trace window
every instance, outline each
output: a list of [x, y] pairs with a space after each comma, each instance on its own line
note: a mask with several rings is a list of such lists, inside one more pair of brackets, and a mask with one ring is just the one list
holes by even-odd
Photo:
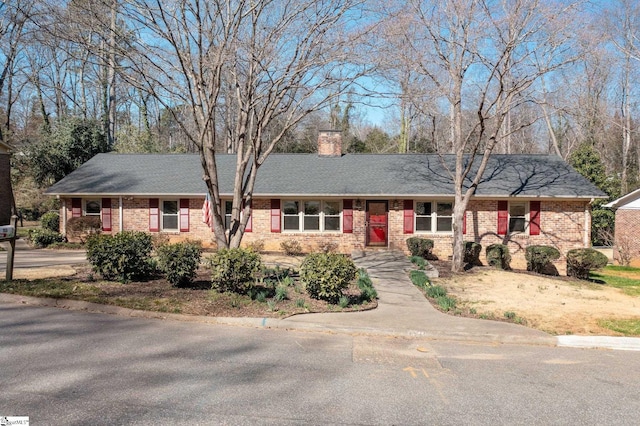
[[225, 206], [224, 215], [224, 220], [225, 230], [229, 230], [231, 226], [232, 208], [233, 202], [229, 200], [225, 201], [224, 202], [224, 208]]
[[526, 202], [511, 202], [509, 205], [509, 233], [520, 233], [525, 232], [526, 220]]
[[169, 231], [177, 231], [178, 229], [179, 209], [177, 200], [163, 200], [162, 203], [161, 215], [162, 215], [161, 219], [162, 229]]
[[283, 227], [284, 231], [298, 231], [319, 232], [340, 231], [340, 203], [336, 201], [306, 200], [305, 201], [283, 200], [282, 205]]
[[91, 199], [89, 199], [85, 201], [85, 210], [84, 212], [85, 216], [100, 216], [101, 212], [101, 200]]
[[453, 213], [453, 202], [438, 202], [430, 201], [424, 202], [420, 201], [415, 204], [415, 228], [416, 232], [444, 232], [448, 232], [452, 231]]

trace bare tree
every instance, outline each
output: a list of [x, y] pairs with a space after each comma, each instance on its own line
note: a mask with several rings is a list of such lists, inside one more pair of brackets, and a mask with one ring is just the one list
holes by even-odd
[[453, 271], [459, 271], [463, 269], [464, 247], [462, 231], [463, 215], [484, 173], [490, 156], [498, 143], [531, 123], [520, 122], [517, 126], [504, 127], [511, 111], [519, 104], [528, 100], [530, 92], [541, 77], [558, 69], [572, 60], [567, 27], [574, 4], [565, 2], [549, 2], [538, 0], [512, 0], [506, 1], [468, 0], [419, 1], [411, 0], [408, 7], [400, 7], [393, 16], [412, 21], [410, 33], [405, 35], [402, 44], [410, 48], [403, 54], [414, 59], [413, 68], [430, 80], [437, 90], [438, 102], [448, 105], [449, 127], [449, 142], [455, 157], [455, 169], [449, 170], [455, 189], [453, 232]]
[[[124, 70], [124, 78], [150, 95], [174, 117], [184, 133], [198, 150], [207, 187], [213, 199], [213, 229], [218, 247], [238, 247], [251, 211], [254, 184], [260, 167], [289, 130], [311, 112], [326, 107], [331, 99], [344, 94], [349, 82], [364, 72], [363, 67], [349, 66], [361, 26], [354, 25], [354, 20], [361, 17], [360, 0], [216, 0], [212, 1], [184, 0], [161, 1], [122, 0], [120, 12], [136, 37], [123, 45], [117, 55], [128, 59], [128, 68]], [[229, 232], [225, 233], [218, 168], [215, 154], [216, 148], [234, 152], [236, 156], [231, 226]], [[188, 116], [178, 116], [178, 110]]]

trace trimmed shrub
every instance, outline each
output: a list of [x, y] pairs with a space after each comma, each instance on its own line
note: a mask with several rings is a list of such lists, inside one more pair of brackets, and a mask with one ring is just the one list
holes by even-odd
[[325, 300], [331, 303], [336, 303], [342, 295], [343, 289], [347, 288], [350, 282], [355, 278], [356, 268], [352, 260], [344, 255], [333, 253], [313, 253], [306, 256], [300, 267], [300, 278], [310, 296], [317, 299]]
[[421, 257], [425, 259], [432, 260], [437, 260], [437, 256], [435, 256], [432, 252], [434, 245], [434, 240], [417, 237], [411, 237], [406, 240], [407, 247], [409, 250], [412, 256], [416, 256]]
[[60, 218], [59, 213], [55, 212], [48, 212], [41, 216], [40, 220], [42, 228], [52, 231], [59, 234], [60, 228]]
[[492, 244], [486, 248], [486, 256], [488, 264], [491, 266], [505, 270], [510, 270], [510, 265], [511, 257], [509, 251], [508, 246], [503, 244]]
[[107, 280], [116, 280], [125, 283], [135, 279], [146, 279], [156, 272], [156, 265], [150, 254], [152, 249], [151, 236], [147, 233], [135, 231], [125, 231], [114, 235], [95, 234], [88, 237], [86, 244], [87, 250], [87, 258], [94, 270]]
[[32, 245], [39, 248], [44, 248], [55, 243], [60, 243], [64, 241], [64, 236], [57, 232], [47, 229], [42, 228], [40, 229], [32, 229], [28, 231], [28, 237]]
[[607, 256], [591, 248], [586, 248], [582, 249], [576, 249], [570, 250], [567, 254], [567, 275], [582, 279], [589, 279], [589, 271], [602, 268], [607, 265], [608, 261]]
[[479, 258], [480, 254], [482, 250], [482, 246], [478, 243], [474, 242], [464, 242], [464, 258], [463, 260], [465, 264], [476, 266], [482, 266], [482, 263]]
[[187, 241], [174, 244], [168, 244], [162, 245], [155, 250], [158, 257], [158, 267], [165, 275], [167, 280], [174, 286], [180, 286], [189, 284], [194, 278], [201, 259], [202, 249], [200, 243]]
[[241, 248], [233, 248], [229, 249], [222, 249], [207, 258], [207, 262], [212, 272], [212, 289], [222, 292], [244, 293], [251, 288], [255, 280], [255, 275], [262, 269], [262, 263], [260, 255], [252, 250]]
[[280, 245], [285, 254], [289, 256], [297, 256], [302, 254], [302, 249], [301, 245], [297, 240], [293, 239], [282, 241]]
[[102, 231], [102, 223], [99, 216], [82, 216], [69, 219], [67, 222], [66, 229], [67, 238], [70, 239], [78, 240], [84, 244], [90, 236], [101, 233]]
[[[555, 269], [552, 264], [553, 261], [559, 259], [561, 253], [555, 248], [550, 246], [534, 245], [526, 248], [525, 254], [525, 258], [527, 262], [527, 270], [542, 274], [552, 275]], [[557, 274], [556, 270], [555, 274]]]

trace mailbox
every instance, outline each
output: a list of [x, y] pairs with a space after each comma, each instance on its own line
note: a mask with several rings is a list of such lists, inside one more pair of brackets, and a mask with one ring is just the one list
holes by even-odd
[[15, 235], [15, 227], [11, 225], [7, 225], [3, 226], [0, 226], [0, 239], [9, 239], [14, 237]]

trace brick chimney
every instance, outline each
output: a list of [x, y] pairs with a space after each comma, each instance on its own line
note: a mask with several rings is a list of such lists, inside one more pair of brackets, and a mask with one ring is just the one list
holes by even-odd
[[318, 137], [318, 155], [328, 157], [340, 157], [342, 154], [342, 144], [341, 131], [337, 130], [320, 130]]

